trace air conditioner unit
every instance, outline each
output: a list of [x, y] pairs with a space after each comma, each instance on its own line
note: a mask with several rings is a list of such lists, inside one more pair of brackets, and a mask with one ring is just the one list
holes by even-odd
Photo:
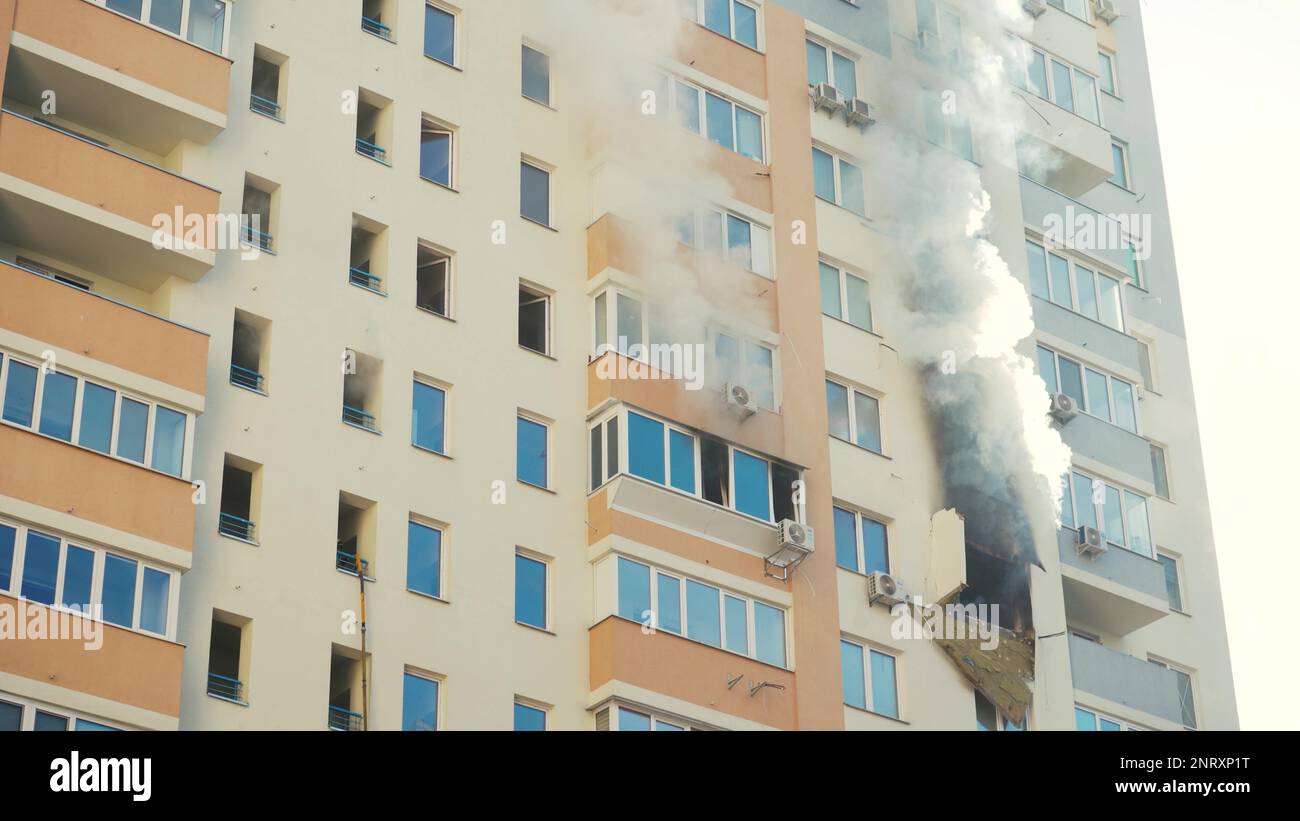
[[806, 556], [814, 551], [814, 537], [813, 528], [790, 519], [784, 519], [779, 524], [779, 530], [778, 541], [780, 550], [801, 553]]
[[845, 107], [844, 95], [837, 87], [830, 83], [820, 83], [813, 87], [810, 93], [813, 101], [814, 110], [825, 110], [833, 114]]
[[1063, 393], [1054, 393], [1051, 398], [1050, 414], [1059, 424], [1065, 425], [1078, 415], [1078, 406], [1073, 398]]
[[724, 386], [724, 401], [728, 409], [735, 411], [745, 418], [757, 412], [758, 406], [749, 389], [742, 385], [731, 383]]
[[868, 576], [868, 598], [870, 604], [882, 604], [887, 607], [892, 607], [898, 604], [904, 603], [906, 597], [901, 584], [898, 579], [882, 571], [875, 571]]
[[1027, 13], [1036, 18], [1042, 15], [1046, 10], [1046, 5], [1045, 0], [1022, 0], [1022, 6]]
[[1095, 558], [1105, 553], [1108, 549], [1106, 541], [1097, 529], [1085, 525], [1078, 528], [1076, 536], [1076, 547], [1078, 555], [1089, 558]]
[[851, 124], [859, 125], [864, 128], [875, 122], [874, 109], [867, 101], [855, 98], [848, 101], [845, 108], [846, 120]]
[[1120, 16], [1115, 4], [1114, 0], [1095, 0], [1095, 16], [1108, 24], [1112, 23]]

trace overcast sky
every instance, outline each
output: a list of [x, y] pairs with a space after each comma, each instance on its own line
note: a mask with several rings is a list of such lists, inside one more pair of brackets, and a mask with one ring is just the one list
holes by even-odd
[[1243, 729], [1300, 729], [1300, 709], [1296, 697], [1300, 668], [1295, 629], [1300, 583], [1300, 506], [1295, 477], [1300, 476], [1300, 409], [1296, 367], [1297, 333], [1300, 329], [1297, 200], [1300, 193], [1300, 120], [1295, 84], [1300, 75], [1300, 0], [1143, 0], [1143, 12], [1188, 335], [1241, 722]]

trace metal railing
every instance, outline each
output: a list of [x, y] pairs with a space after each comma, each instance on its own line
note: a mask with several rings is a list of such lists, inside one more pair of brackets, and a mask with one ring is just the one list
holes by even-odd
[[250, 224], [245, 223], [242, 227], [242, 241], [247, 244], [255, 246], [262, 250], [270, 252], [274, 250], [274, 238], [270, 234], [253, 229]]
[[360, 409], [345, 405], [343, 407], [342, 418], [345, 423], [361, 427], [373, 431], [377, 431], [374, 415], [367, 413]]
[[349, 282], [354, 285], [374, 291], [381, 292], [382, 279], [380, 277], [358, 268], [349, 268]]
[[259, 372], [233, 364], [230, 365], [230, 381], [233, 385], [262, 393], [264, 377]]
[[236, 538], [252, 542], [255, 528], [254, 522], [233, 514], [222, 512], [219, 516], [219, 533]]
[[333, 731], [360, 731], [362, 727], [362, 717], [360, 713], [331, 705], [328, 709], [327, 727]]
[[243, 698], [242, 691], [242, 680], [212, 673], [208, 673], [207, 691], [208, 695], [237, 702], [241, 702]]
[[272, 118], [277, 120], [281, 120], [281, 108], [278, 102], [255, 94], [250, 94], [250, 109], [255, 112]]
[[361, 24], [362, 30], [375, 35], [387, 39], [391, 39], [391, 28], [377, 20], [362, 15]]
[[386, 149], [363, 139], [357, 137], [356, 142], [356, 149], [357, 153], [383, 163], [387, 163], [386, 154]]
[[336, 550], [336, 568], [341, 571], [353, 574], [358, 574], [359, 566], [364, 564], [364, 562], [359, 562], [356, 552], [348, 552], [341, 550]]

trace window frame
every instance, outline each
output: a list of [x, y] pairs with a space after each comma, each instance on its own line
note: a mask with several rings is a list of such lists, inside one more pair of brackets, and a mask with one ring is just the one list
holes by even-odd
[[[533, 157], [526, 155], [520, 155], [520, 217], [529, 222], [555, 231], [554, 220], [555, 190], [554, 192], [555, 168]], [[524, 189], [526, 177], [524, 170], [525, 166], [544, 175], [546, 182], [546, 220], [539, 220], [524, 213]]]
[[[754, 51], [762, 53], [764, 44], [764, 27], [762, 3], [751, 0], [726, 0], [728, 7], [728, 32], [724, 33], [707, 26], [705, 22], [705, 0], [680, 0], [679, 5], [682, 16], [704, 29]], [[742, 5], [754, 11], [756, 24], [755, 44], [751, 45], [736, 37], [736, 5]], [[688, 14], [687, 4], [694, 7], [693, 14]]]
[[[554, 56], [551, 52], [532, 41], [525, 39], [521, 43], [521, 97], [548, 108], [554, 109], [554, 87], [553, 76]], [[524, 81], [527, 75], [527, 63], [525, 50], [530, 51], [544, 58], [546, 69], [545, 77], [546, 85], [546, 99], [542, 100], [527, 93], [526, 85]]]
[[150, 21], [154, 0], [141, 0], [141, 13], [138, 19], [128, 14], [109, 8], [106, 0], [88, 0], [93, 4], [121, 17], [125, 18], [214, 54], [225, 56], [229, 54], [231, 22], [233, 15], [232, 3], [227, 0], [217, 0], [224, 8], [224, 23], [221, 50], [215, 50], [189, 39], [190, 17], [195, 0], [182, 0], [182, 9], [178, 32], [173, 32]]
[[757, 391], [751, 391], [751, 395], [760, 409], [779, 414], [781, 406], [779, 348], [766, 342], [717, 325], [710, 325], [706, 330], [706, 354], [710, 372], [715, 378], [714, 386], [720, 390], [725, 384], [734, 383], [736, 374], [726, 374], [717, 355], [717, 341], [720, 336], [735, 341], [741, 380], [740, 384], [753, 388], [752, 379], [753, 367], [749, 362], [748, 356], [751, 349], [757, 348], [768, 351], [771, 355], [772, 364], [770, 385], [764, 385], [763, 388], [770, 388], [772, 407], [757, 402]]
[[517, 724], [517, 714], [514, 710], [521, 708], [541, 714], [542, 724], [541, 731], [546, 731], [550, 729], [550, 707], [544, 706], [539, 702], [516, 695], [512, 703], [512, 731], [522, 731]]
[[[723, 149], [765, 165], [768, 159], [767, 115], [726, 95], [675, 75], [664, 75], [670, 93], [669, 110], [679, 126]], [[731, 106], [731, 147], [718, 142], [710, 133], [707, 108], [709, 95]], [[759, 158], [752, 157], [739, 151], [739, 128], [736, 109], [743, 110], [757, 117], [759, 122]], [[696, 115], [699, 125], [698, 131], [681, 122], [680, 105], [680, 86], [691, 88], [696, 94]]]
[[[845, 439], [830, 431], [828, 426], [828, 433], [831, 438], [880, 456], [886, 456], [886, 448], [884, 396], [861, 386], [828, 375], [825, 379], [826, 383], [835, 385], [847, 391], [847, 407], [850, 438]], [[875, 401], [877, 424], [880, 440], [880, 449], [876, 450], [858, 441], [857, 407], [858, 395]]]
[[517, 432], [519, 421], [527, 422], [541, 427], [544, 431], [544, 441], [545, 445], [544, 462], [545, 484], [539, 485], [525, 479], [519, 475], [519, 465], [518, 442], [516, 440], [516, 480], [528, 486], [550, 491], [552, 474], [552, 422], [538, 415], [519, 409], [517, 413]]
[[[1139, 393], [1139, 386], [1107, 371], [1066, 355], [1040, 342], [1036, 346], [1039, 353], [1050, 353], [1054, 359], [1055, 370], [1053, 377], [1059, 393], [1061, 384], [1061, 360], [1063, 359], [1080, 367], [1081, 385], [1084, 400], [1080, 405], [1079, 410], [1102, 422], [1140, 436]], [[1115, 382], [1128, 386], [1133, 399], [1134, 428], [1131, 430], [1118, 422], [1118, 404]], [[1088, 377], [1089, 371], [1105, 378], [1107, 387], [1105, 404], [1109, 417], [1103, 417], [1094, 412], [1095, 407]], [[1041, 368], [1041, 357], [1035, 363]]]
[[1160, 563], [1165, 573], [1166, 594], [1168, 594], [1170, 579], [1168, 573], [1168, 568], [1173, 567], [1173, 585], [1178, 601], [1176, 605], [1173, 601], [1169, 601], [1170, 609], [1176, 612], [1185, 614], [1189, 612], [1186, 606], [1186, 593], [1182, 570], [1183, 561], [1180, 556], [1165, 550], [1157, 549], [1156, 554], [1156, 560]]
[[[837, 316], [826, 313], [823, 309], [822, 314], [869, 333], [878, 335], [876, 330], [875, 313], [872, 306], [871, 291], [871, 280], [865, 276], [837, 263], [823, 257], [819, 257], [819, 287], [820, 281], [821, 266], [834, 270], [837, 275], [839, 292], [838, 303], [841, 315]], [[848, 281], [850, 277], [863, 283], [867, 296], [867, 310], [870, 327], [865, 327], [849, 319]]]
[[1081, 731], [1079, 727], [1080, 713], [1085, 713], [1091, 716], [1092, 726], [1089, 731], [1105, 731], [1100, 729], [1101, 722], [1105, 721], [1116, 725], [1116, 731], [1149, 731], [1149, 728], [1118, 718], [1098, 710], [1075, 703], [1074, 707], [1075, 725], [1075, 731]]
[[[775, 257], [773, 248], [771, 227], [760, 223], [724, 207], [708, 205], [694, 209], [689, 216], [692, 228], [692, 236], [689, 241], [681, 235], [681, 227], [688, 217], [684, 216], [679, 222], [677, 228], [677, 241], [702, 253], [715, 254], [725, 261], [743, 268], [747, 271], [769, 280], [776, 280], [776, 273], [774, 267]], [[731, 219], [746, 223], [750, 230], [749, 249], [751, 266], [747, 267], [731, 257]], [[709, 215], [716, 215], [720, 220], [722, 231], [720, 248], [711, 248], [703, 241], [706, 234], [706, 220]], [[755, 264], [760, 258], [767, 263], [763, 267]]]
[[[457, 69], [461, 67], [462, 46], [461, 39], [462, 32], [460, 11], [433, 0], [425, 0], [425, 9], [421, 33], [422, 37], [421, 52], [424, 57], [442, 65]], [[452, 26], [452, 60], [449, 62], [439, 57], [429, 54], [424, 45], [427, 35], [429, 8], [442, 13], [450, 17]]]
[[403, 668], [402, 731], [407, 731], [406, 720], [405, 678], [410, 677], [432, 683], [435, 687], [435, 697], [436, 703], [434, 713], [434, 726], [428, 731], [436, 731], [443, 727], [443, 720], [445, 707], [444, 688], [446, 677], [414, 668], [408, 665]]
[[[1043, 299], [1084, 318], [1127, 335], [1127, 313], [1123, 286], [1133, 280], [1126, 274], [1114, 274], [1107, 266], [1090, 261], [1085, 266], [1074, 255], [1060, 252], [1066, 249], [1056, 249], [1044, 240], [1031, 236], [1026, 236], [1027, 258], [1029, 245], [1043, 252], [1044, 271], [1046, 282], [1046, 296], [1035, 292], [1032, 265], [1028, 265], [1031, 295]], [[1057, 300], [1052, 273], [1052, 256], [1066, 261], [1070, 286], [1069, 305]], [[1115, 284], [1118, 301], [1117, 307], [1119, 327], [1112, 325], [1101, 318], [1104, 301], [1101, 278], [1105, 277]], [[1098, 308], [1098, 317], [1094, 318], [1080, 310], [1082, 302], [1080, 298], [1079, 273], [1080, 268], [1093, 274], [1093, 298]]]
[[[1099, 57], [1098, 90], [1116, 99], [1122, 99], [1118, 68], [1117, 53], [1100, 47], [1098, 53]], [[1109, 79], [1111, 87], [1108, 91], [1103, 85], [1103, 81]]]
[[[448, 535], [449, 527], [430, 518], [410, 513], [407, 520], [408, 530], [406, 542], [407, 558], [407, 566], [404, 583], [406, 590], [417, 595], [441, 601], [447, 601], [446, 590], [446, 577], [448, 546]], [[438, 566], [437, 593], [432, 593], [411, 587], [410, 566], [410, 528], [412, 524], [438, 533]]]
[[[412, 378], [412, 422], [411, 445], [420, 450], [442, 456], [449, 456], [450, 424], [450, 386], [437, 380], [415, 373]], [[440, 448], [434, 448], [416, 441], [415, 402], [415, 388], [417, 384], [429, 389], [439, 391], [442, 395], [442, 439]]]
[[[1099, 73], [1085, 69], [1014, 34], [1010, 39], [1014, 47], [1018, 47], [1021, 52], [1018, 60], [1008, 70], [1009, 79], [1013, 86], [1101, 128], [1107, 128], [1101, 105], [1101, 86]], [[1069, 90], [1071, 107], [1067, 108], [1058, 101], [1058, 90], [1054, 64], [1060, 65], [1069, 72], [1070, 80]], [[1097, 114], [1096, 120], [1089, 118], [1081, 109], [1081, 84], [1078, 74], [1091, 79], [1092, 87], [1093, 109]], [[1030, 71], [1032, 53], [1043, 58], [1045, 71], [1045, 86], [1041, 95], [1035, 90]]]
[[[823, 50], [825, 55], [824, 62], [827, 81], [847, 97], [859, 98], [858, 92], [861, 88], [859, 81], [859, 65], [861, 57], [810, 33], [805, 33], [806, 53], [808, 43]], [[837, 55], [850, 63], [853, 68], [853, 94], [849, 95], [840, 83], [835, 67], [835, 59]], [[809, 77], [809, 87], [815, 86]]]
[[837, 567], [862, 575], [869, 575], [877, 571], [869, 569], [866, 553], [865, 535], [866, 531], [862, 520], [869, 521], [880, 526], [884, 535], [885, 567], [879, 571], [889, 574], [893, 566], [889, 523], [866, 513], [854, 507], [835, 501], [833, 505], [833, 519], [832, 536], [834, 540], [834, 511], [841, 511], [852, 516], [854, 521], [855, 567], [848, 567], [839, 563], [837, 558]]
[[[855, 159], [851, 159], [826, 145], [815, 142], [812, 146], [812, 152], [825, 155], [831, 157], [835, 195], [835, 201], [828, 200], [816, 193], [814, 184], [814, 193], [815, 199], [826, 202], [843, 209], [862, 219], [867, 219], [866, 196], [867, 192], [864, 165]], [[845, 204], [845, 194], [843, 188], [843, 176], [842, 167], [845, 163], [857, 170], [862, 180], [863, 201], [860, 212]]]
[[[842, 634], [840, 638], [841, 648], [845, 645], [850, 645], [860, 649], [862, 654], [863, 708], [847, 701], [848, 694], [843, 692], [843, 670], [841, 670], [842, 688], [842, 702], [845, 707], [896, 720], [902, 721], [904, 712], [901, 683], [901, 662], [902, 654], [873, 643], [849, 637]], [[875, 703], [875, 690], [871, 667], [871, 656], [872, 652], [887, 657], [893, 660], [893, 685], [896, 714], [877, 711]], [[841, 667], [843, 664], [843, 648], [841, 654]]]
[[[516, 601], [513, 617], [516, 624], [549, 633], [552, 633], [553, 611], [552, 603], [553, 589], [552, 558], [516, 545], [513, 577]], [[541, 594], [542, 624], [535, 624], [521, 619], [518, 606], [519, 588], [519, 564], [520, 560], [539, 565], [542, 570], [542, 589]]]
[[634, 730], [622, 730], [620, 726], [620, 713], [624, 711], [648, 719], [648, 726], [650, 731], [663, 731], [662, 725], [666, 725], [673, 730], [680, 731], [696, 731], [710, 729], [696, 722], [677, 717], [652, 708], [636, 705], [629, 705], [613, 700], [608, 706], [609, 712], [608, 727], [610, 731], [629, 732]]
[[518, 290], [542, 301], [544, 313], [543, 322], [543, 349], [539, 350], [524, 344], [523, 340], [518, 340], [519, 348], [550, 358], [554, 358], [553, 349], [553, 324], [554, 292], [520, 278], [518, 286]]
[[446, 123], [426, 113], [422, 113], [421, 120], [421, 144], [425, 133], [438, 134], [445, 134], [447, 138], [447, 183], [425, 175], [423, 165], [423, 151], [421, 145], [418, 173], [420, 179], [451, 191], [456, 191], [458, 182], [457, 153], [458, 148], [457, 129]]
[[[1135, 193], [1132, 187], [1132, 169], [1130, 159], [1129, 144], [1112, 136], [1111, 142], [1112, 148], [1112, 161], [1118, 152], [1120, 168], [1115, 169], [1115, 173], [1106, 181], [1124, 191]], [[1122, 171], [1123, 175], [1122, 179], [1117, 179]]]
[[87, 722], [113, 730], [124, 731], [131, 729], [115, 721], [104, 719], [61, 705], [52, 704], [5, 691], [0, 691], [0, 702], [20, 708], [18, 732], [29, 732], [34, 730], [37, 712], [66, 720], [65, 732], [77, 731], [78, 722]]
[[[1096, 528], [1108, 544], [1154, 560], [1157, 544], [1152, 528], [1150, 497], [1129, 487], [1103, 479], [1072, 464], [1068, 473], [1068, 484], [1063, 488], [1062, 521], [1064, 525], [1067, 502], [1069, 515], [1069, 527], [1076, 530], [1081, 525], [1078, 514], [1079, 504], [1075, 490], [1075, 476], [1088, 481], [1090, 490], [1095, 495], [1098, 482], [1108, 490], [1113, 490], [1118, 493], [1123, 542], [1114, 541], [1105, 530], [1105, 492], [1101, 503], [1093, 503], [1091, 494], [1087, 500], [1093, 509], [1093, 519], [1098, 524]], [[1133, 535], [1127, 502], [1130, 495], [1142, 499], [1146, 513], [1147, 535], [1150, 552], [1145, 553], [1131, 545]]]

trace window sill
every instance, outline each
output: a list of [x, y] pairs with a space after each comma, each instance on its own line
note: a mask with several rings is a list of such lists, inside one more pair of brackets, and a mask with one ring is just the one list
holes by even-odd
[[515, 620], [515, 624], [524, 628], [551, 636], [556, 636], [557, 634], [553, 631], [547, 628], [541, 627], [517, 620]]
[[260, 547], [260, 543], [256, 541], [235, 536], [219, 531], [218, 530], [218, 535], [224, 538], [255, 547]]
[[280, 124], [286, 123], [284, 118], [275, 116], [264, 112], [250, 106], [249, 111], [259, 116]]
[[888, 715], [864, 708], [849, 704], [844, 703], [844, 707], [868, 715], [889, 720], [903, 725], [910, 726], [910, 722], [897, 717]]
[[884, 338], [880, 333], [870, 328], [864, 328], [849, 321], [832, 315], [823, 313], [824, 317], [831, 319], [838, 323], [843, 324], [851, 328], [867, 333], [883, 342]]
[[545, 486], [535, 484], [526, 480], [517, 477], [517, 483], [526, 487], [532, 488], [553, 495], [558, 495], [557, 491]]
[[417, 304], [416, 307], [419, 311], [439, 318], [446, 321], [454, 323], [458, 320], [449, 315], [440, 313], [431, 309], [423, 307]]
[[341, 423], [348, 427], [356, 429], [373, 434], [373, 435], [382, 436], [382, 432], [376, 428], [372, 428], [344, 420], [341, 420]]
[[270, 395], [265, 391], [252, 388], [238, 384], [230, 380], [229, 384], [237, 389], [265, 397]]
[[558, 233], [558, 229], [549, 224], [532, 218], [522, 214], [521, 213], [520, 218], [527, 222], [545, 229], [554, 233]]
[[450, 461], [454, 461], [453, 457], [443, 451], [439, 451], [429, 447], [421, 445], [412, 441], [411, 446], [418, 451], [442, 458]]
[[518, 344], [520, 349], [536, 355], [551, 361], [558, 361], [558, 358], [553, 355], [552, 354], [537, 350], [522, 344]]
[[420, 591], [407, 587], [406, 590], [410, 593], [421, 598], [437, 602], [441, 604], [450, 606], [450, 600], [440, 596]]
[[358, 284], [349, 280], [349, 284], [354, 287], [381, 297], [387, 298], [388, 294], [382, 290]]
[[1107, 184], [1131, 195], [1137, 196], [1136, 191], [1126, 186], [1108, 179]]
[[892, 462], [892, 457], [881, 452], [873, 450], [850, 440], [831, 434], [830, 438], [851, 446], [857, 449]]
[[459, 194], [460, 192], [458, 189], [448, 184], [445, 184], [436, 180], [420, 175], [420, 179], [438, 188], [454, 193]]
[[555, 106], [548, 102], [543, 101], [525, 94], [521, 94], [521, 99], [526, 100], [550, 111], [559, 111]]
[[214, 694], [210, 692], [206, 694], [209, 698], [242, 707], [248, 708], [250, 704], [246, 701], [238, 700], [227, 697]]
[[1119, 102], [1124, 102], [1124, 98], [1117, 93], [1108, 91], [1099, 88], [1098, 91], [1103, 94]]
[[453, 63], [449, 63], [441, 59], [423, 52], [423, 56], [428, 60], [443, 67], [459, 72], [463, 73], [464, 69], [460, 66]]

